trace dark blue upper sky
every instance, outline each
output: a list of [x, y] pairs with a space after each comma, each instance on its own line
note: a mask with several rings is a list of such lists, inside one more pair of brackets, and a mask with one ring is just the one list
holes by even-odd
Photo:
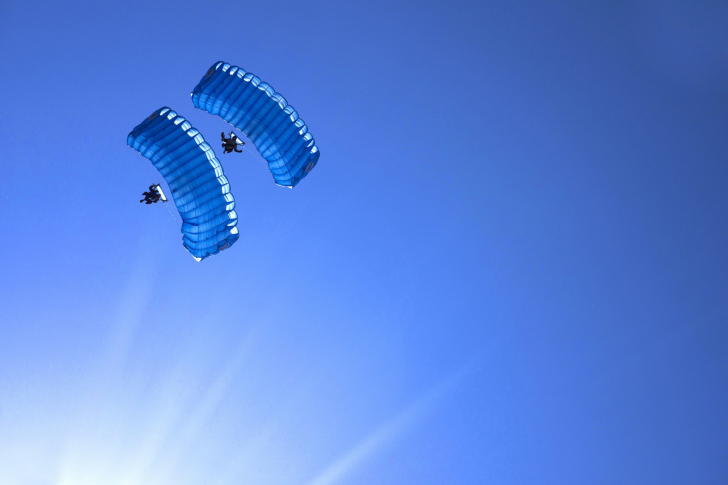
[[[0, 3], [1, 176], [0, 385], [0, 483], [29, 485], [344, 484], [722, 484], [728, 482], [728, 28], [726, 2], [266, 2], [5, 2]], [[235, 194], [241, 238], [232, 248], [197, 264], [182, 246], [178, 220], [163, 207], [137, 203], [147, 186], [160, 180], [146, 159], [125, 145], [128, 132], [154, 110], [166, 104], [188, 119], [214, 146]], [[189, 93], [213, 62], [222, 60], [241, 66], [269, 83], [298, 110], [322, 150], [319, 165], [293, 190], [280, 188], [253, 155], [223, 155], [217, 139], [230, 125], [192, 106]]]

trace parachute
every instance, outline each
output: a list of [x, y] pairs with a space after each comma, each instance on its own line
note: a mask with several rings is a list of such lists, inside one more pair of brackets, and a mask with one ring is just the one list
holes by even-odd
[[256, 76], [236, 66], [220, 61], [212, 66], [191, 93], [194, 106], [220, 117], [244, 133], [255, 145], [259, 152], [266, 161], [276, 183], [280, 185], [292, 188], [314, 168], [320, 156], [320, 152], [305, 123], [298, 117], [298, 113], [269, 85]]
[[239, 238], [234, 198], [230, 190], [230, 185], [214, 152], [201, 135], [187, 120], [168, 107], [164, 107], [157, 110], [131, 131], [126, 143], [149, 159], [166, 180], [182, 220], [183, 246], [199, 261], [229, 247]]

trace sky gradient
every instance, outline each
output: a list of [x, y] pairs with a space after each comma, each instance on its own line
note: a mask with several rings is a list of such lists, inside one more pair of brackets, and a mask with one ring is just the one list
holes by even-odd
[[[250, 2], [0, 2], [2, 209], [0, 304], [0, 483], [14, 485], [209, 485], [723, 484], [728, 482], [728, 39], [728, 6], [723, 2]], [[160, 106], [169, 106], [190, 121], [214, 147], [235, 195], [241, 238], [229, 249], [198, 263], [182, 248], [179, 221], [163, 207], [138, 204], [143, 190], [162, 179], [125, 141], [130, 130]], [[189, 92], [218, 59], [240, 66], [272, 85], [302, 115], [322, 153], [317, 167], [293, 190], [279, 187], [252, 153], [223, 155], [218, 139], [230, 125], [192, 106]]]

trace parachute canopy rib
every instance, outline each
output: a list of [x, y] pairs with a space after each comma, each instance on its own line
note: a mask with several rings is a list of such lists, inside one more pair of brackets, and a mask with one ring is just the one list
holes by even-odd
[[292, 106], [269, 85], [256, 76], [238, 67], [219, 61], [211, 67], [192, 92], [192, 101], [195, 107], [219, 116], [242, 132], [253, 142], [263, 158], [268, 162], [268, 167], [278, 185], [293, 187], [310, 172], [317, 163], [320, 156], [320, 152], [306, 125]]
[[157, 110], [131, 131], [126, 143], [152, 162], [163, 176], [168, 185], [182, 220], [183, 246], [199, 261], [229, 247], [239, 238], [234, 198], [230, 190], [230, 185], [214, 152], [201, 135], [187, 120], [168, 107], [164, 107]]

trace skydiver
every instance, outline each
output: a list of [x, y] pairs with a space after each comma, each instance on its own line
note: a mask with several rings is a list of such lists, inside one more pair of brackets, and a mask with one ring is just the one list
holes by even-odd
[[231, 153], [233, 150], [232, 144], [232, 140], [225, 137], [225, 133], [223, 131], [221, 134], [222, 144], [222, 146], [224, 150], [224, 153]]
[[161, 198], [160, 194], [156, 188], [156, 185], [149, 185], [149, 192], [143, 192], [144, 199], [140, 200], [140, 203], [144, 202], [148, 205], [153, 203], [157, 203]]
[[230, 137], [226, 138], [225, 133], [221, 132], [222, 146], [224, 150], [224, 153], [231, 153], [234, 151], [242, 154], [242, 149], [237, 149], [245, 143], [240, 141], [236, 135], [232, 132], [230, 133]]

